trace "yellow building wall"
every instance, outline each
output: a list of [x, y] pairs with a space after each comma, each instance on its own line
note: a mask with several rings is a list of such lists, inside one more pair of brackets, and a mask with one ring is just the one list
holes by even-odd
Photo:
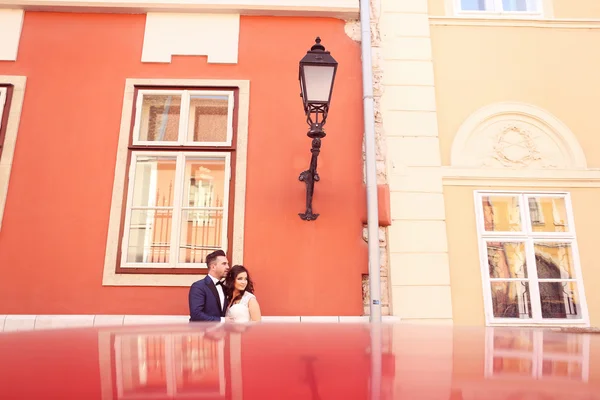
[[[487, 188], [498, 189], [492, 175], [509, 185], [528, 174], [527, 182], [512, 190], [550, 191], [553, 184], [559, 191], [571, 191], [590, 319], [593, 325], [600, 325], [600, 297], [594, 297], [594, 266], [595, 224], [590, 225], [598, 216], [587, 218], [594, 211], [594, 197], [600, 197], [600, 158], [600, 78], [600, 52], [595, 51], [600, 39], [600, 0], [544, 0], [545, 17], [519, 18], [481, 14], [472, 17], [451, 15], [453, 0], [382, 0], [379, 19], [381, 56], [384, 67], [383, 92], [380, 108], [386, 139], [392, 222], [388, 234], [392, 311], [406, 321], [485, 325], [483, 299], [472, 190]], [[485, 153], [495, 149], [489, 142], [503, 123], [515, 124], [517, 133], [536, 143], [531, 146], [540, 157], [533, 163], [514, 163], [505, 168], [494, 160], [493, 169], [486, 169], [477, 159], [493, 158], [498, 155]], [[493, 129], [482, 128], [491, 114], [476, 121], [477, 128], [464, 126], [477, 111], [489, 106], [506, 117], [495, 120]], [[471, 184], [480, 186], [454, 186], [462, 173], [471, 174]], [[452, 150], [468, 156], [452, 165]], [[481, 139], [478, 144], [466, 146], [472, 132]], [[561, 179], [535, 186], [542, 178], [552, 180], [556, 172]]]
[[[594, 51], [600, 41], [600, 2], [596, 0], [551, 0], [554, 19], [580, 19], [558, 25], [536, 18], [538, 24], [506, 18], [491, 20], [489, 26], [482, 17], [473, 25], [473, 19], [463, 18], [463, 23], [449, 14], [446, 0], [429, 0], [430, 28], [441, 164], [446, 167], [451, 165], [451, 150], [459, 128], [473, 113], [482, 107], [501, 102], [527, 103], [545, 110], [559, 119], [571, 130], [584, 151], [588, 168], [600, 168], [600, 120], [598, 112], [600, 101], [600, 52]], [[481, 274], [473, 195], [473, 190], [502, 189], [498, 187], [487, 187], [483, 178], [481, 186], [443, 186], [452, 297], [453, 323], [460, 325], [485, 325]], [[595, 251], [598, 246], [597, 227], [600, 223], [600, 214], [597, 207], [600, 189], [594, 188], [533, 187], [506, 187], [507, 190], [526, 191], [567, 191], [571, 193], [589, 316], [592, 325], [600, 325], [600, 297], [596, 282], [600, 282], [600, 270], [596, 268]]]
[[[482, 280], [477, 237], [475, 209], [473, 191], [478, 190], [486, 190], [490, 188], [470, 186], [444, 186], [444, 192], [448, 238], [448, 249], [450, 264], [450, 279], [452, 290], [453, 320], [455, 325], [485, 325]], [[597, 230], [600, 225], [600, 212], [598, 212], [598, 200], [600, 196], [600, 188], [552, 188], [494, 187], [493, 190], [540, 191], [567, 191], [571, 193], [579, 253], [591, 326], [600, 326], [600, 292], [597, 287], [600, 282], [600, 272], [597, 261], [598, 237]]]
[[600, 18], [600, 2], [593, 0], [554, 0], [554, 13], [556, 18], [576, 18], [580, 19], [582, 18], [587, 19]]
[[450, 164], [450, 149], [457, 130], [467, 117], [482, 106], [501, 101], [515, 101], [529, 103], [545, 109], [556, 116], [574, 132], [583, 148], [590, 168], [600, 167], [600, 119], [597, 114], [600, 101], [600, 80], [597, 75], [600, 70], [600, 52], [594, 50], [600, 42], [600, 29], [594, 30], [551, 28], [511, 27], [431, 26], [441, 155], [443, 165]]

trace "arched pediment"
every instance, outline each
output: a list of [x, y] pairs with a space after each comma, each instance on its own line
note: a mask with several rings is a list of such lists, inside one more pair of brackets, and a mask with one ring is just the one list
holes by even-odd
[[588, 169], [585, 155], [577, 139], [567, 126], [549, 112], [532, 105], [521, 103], [504, 102], [488, 105], [478, 110], [468, 117], [456, 133], [451, 152], [451, 166], [456, 167], [535, 169]]

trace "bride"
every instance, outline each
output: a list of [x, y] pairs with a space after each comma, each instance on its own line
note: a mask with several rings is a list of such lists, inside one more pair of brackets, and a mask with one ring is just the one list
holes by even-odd
[[226, 277], [225, 282], [226, 294], [229, 301], [226, 316], [231, 318], [235, 322], [257, 322], [261, 320], [261, 314], [259, 305], [257, 300], [253, 293], [254, 288], [247, 269], [241, 265], [236, 265], [231, 268]]

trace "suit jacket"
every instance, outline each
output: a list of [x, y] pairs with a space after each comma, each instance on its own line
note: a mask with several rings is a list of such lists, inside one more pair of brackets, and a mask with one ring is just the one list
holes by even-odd
[[219, 321], [224, 316], [227, 305], [227, 298], [224, 299], [225, 304], [221, 304], [217, 289], [211, 278], [207, 275], [204, 279], [197, 281], [190, 286], [189, 297], [190, 322], [195, 321]]

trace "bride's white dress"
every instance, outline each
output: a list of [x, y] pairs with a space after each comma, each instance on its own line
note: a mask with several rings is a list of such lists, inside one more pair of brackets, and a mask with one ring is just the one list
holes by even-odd
[[248, 305], [250, 300], [256, 297], [251, 293], [245, 292], [241, 299], [238, 303], [231, 306], [227, 311], [226, 315], [233, 318], [234, 322], [250, 322], [250, 314]]

